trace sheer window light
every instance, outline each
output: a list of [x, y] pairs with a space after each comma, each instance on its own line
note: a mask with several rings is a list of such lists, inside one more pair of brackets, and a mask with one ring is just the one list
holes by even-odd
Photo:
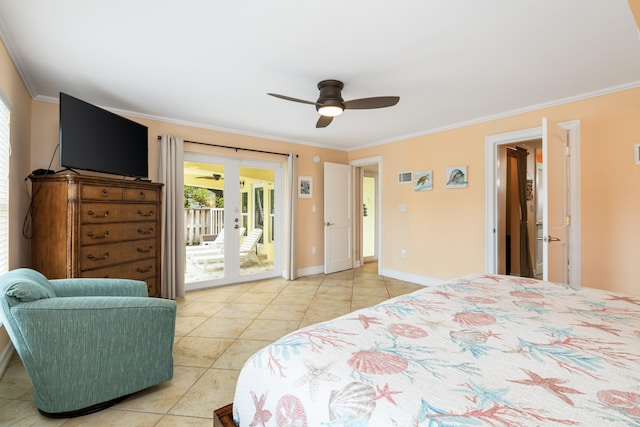
[[0, 273], [8, 272], [9, 262], [8, 256], [9, 252], [9, 180], [10, 136], [10, 111], [8, 106], [0, 96]]

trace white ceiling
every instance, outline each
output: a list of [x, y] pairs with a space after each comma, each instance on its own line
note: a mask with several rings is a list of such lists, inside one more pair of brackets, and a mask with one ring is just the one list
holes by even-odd
[[[33, 98], [56, 101], [61, 91], [117, 112], [240, 133], [347, 150], [418, 135], [578, 97], [640, 85], [640, 39], [627, 0], [356, 0], [344, 1], [256, 0], [234, 1], [195, 0], [183, 1], [157, 0], [0, 0], [0, 34]], [[374, 96], [401, 96], [397, 106], [375, 110], [348, 110], [325, 129], [314, 128], [318, 115], [313, 106], [281, 100], [265, 95], [268, 91], [313, 101], [318, 97], [317, 81], [336, 78], [346, 84], [342, 93], [345, 100]]]

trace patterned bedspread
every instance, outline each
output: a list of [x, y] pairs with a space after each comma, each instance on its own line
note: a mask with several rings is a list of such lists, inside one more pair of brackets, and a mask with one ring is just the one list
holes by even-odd
[[286, 336], [252, 356], [240, 373], [234, 401], [234, 420], [241, 426], [600, 426], [606, 425], [640, 426], [640, 298], [588, 288], [574, 289], [564, 285], [514, 277], [491, 275], [473, 275], [434, 287], [429, 287], [338, 318], [301, 329]]

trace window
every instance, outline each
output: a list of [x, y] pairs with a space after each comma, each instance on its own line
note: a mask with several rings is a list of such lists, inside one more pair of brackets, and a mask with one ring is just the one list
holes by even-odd
[[8, 257], [9, 251], [9, 212], [8, 208], [9, 204], [9, 168], [10, 146], [10, 111], [8, 106], [0, 96], [0, 273], [8, 272], [9, 266], [9, 261]]

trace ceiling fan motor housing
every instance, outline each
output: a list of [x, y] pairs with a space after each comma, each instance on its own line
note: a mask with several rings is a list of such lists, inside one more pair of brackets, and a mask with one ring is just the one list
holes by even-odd
[[344, 86], [342, 82], [337, 80], [324, 80], [318, 83], [318, 88], [320, 91], [319, 97], [317, 101], [316, 110], [318, 110], [322, 107], [329, 106], [333, 106], [338, 107], [344, 110], [344, 101], [341, 95], [341, 91]]

